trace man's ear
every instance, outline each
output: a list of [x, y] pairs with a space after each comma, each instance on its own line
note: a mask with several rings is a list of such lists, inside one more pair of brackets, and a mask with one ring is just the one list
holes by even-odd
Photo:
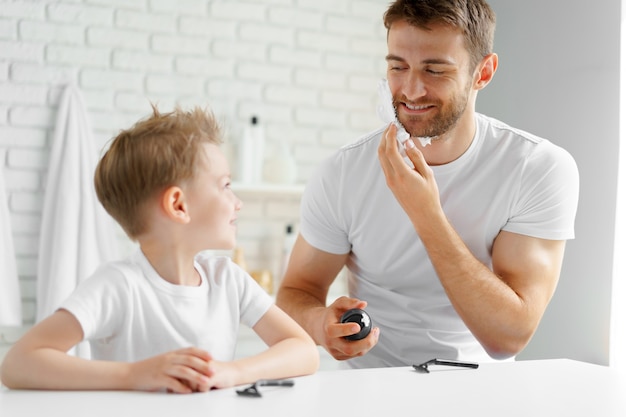
[[493, 78], [498, 66], [498, 54], [492, 53], [483, 58], [478, 67], [477, 72], [475, 76], [475, 88], [478, 90], [482, 89], [488, 85]]
[[165, 213], [171, 220], [185, 224], [190, 221], [190, 217], [183, 190], [177, 186], [168, 187], [163, 194], [161, 200], [161, 205]]

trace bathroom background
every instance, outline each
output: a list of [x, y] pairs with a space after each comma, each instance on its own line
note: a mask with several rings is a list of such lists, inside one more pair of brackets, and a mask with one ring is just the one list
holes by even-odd
[[[75, 83], [83, 94], [98, 151], [117, 131], [149, 113], [149, 100], [165, 111], [175, 106], [210, 105], [226, 127], [227, 150], [233, 163], [237, 161], [237, 144], [250, 117], [256, 114], [265, 130], [268, 157], [283, 138], [297, 164], [297, 183], [235, 187], [244, 202], [239, 224], [239, 241], [249, 268], [279, 272], [286, 225], [297, 226], [300, 192], [311, 171], [331, 152], [381, 124], [376, 114], [376, 82], [385, 75], [386, 34], [381, 21], [388, 0], [0, 0], [0, 169], [4, 175], [22, 299], [23, 322], [26, 327], [34, 322], [38, 251], [44, 195], [57, 110], [64, 84]], [[527, 0], [523, 2], [489, 0], [498, 15], [495, 50], [500, 54], [500, 66], [493, 83], [478, 95], [478, 110], [551, 140], [570, 151], [579, 165], [581, 188], [575, 240], [568, 243], [561, 281], [538, 331], [519, 359], [564, 357], [602, 364], [626, 362], [626, 312], [622, 305], [626, 294], [624, 252], [626, 190], [618, 166], [626, 164], [625, 135], [625, 45], [623, 0], [599, 0], [592, 5], [584, 0]], [[134, 249], [118, 232], [121, 251]], [[1, 339], [10, 329], [0, 329], [0, 358], [6, 341]]]
[[[233, 166], [233, 180], [237, 181], [238, 144], [251, 117], [256, 115], [265, 131], [267, 157], [271, 157], [283, 139], [297, 164], [296, 184], [248, 187], [236, 189], [245, 206], [240, 215], [238, 240], [249, 269], [268, 269], [275, 276], [279, 274], [286, 226], [291, 223], [297, 231], [301, 185], [315, 166], [334, 150], [380, 124], [375, 112], [377, 80], [384, 76], [386, 47], [382, 16], [387, 3], [379, 0], [250, 0], [246, 1], [166, 0], [87, 0], [83, 1], [0, 1], [0, 166], [4, 173], [23, 302], [23, 318], [25, 325], [34, 322], [38, 247], [45, 187], [58, 104], [64, 85], [75, 82], [83, 95], [99, 153], [111, 137], [151, 111], [149, 101], [157, 104], [160, 110], [170, 110], [177, 104], [185, 108], [195, 105], [210, 106], [222, 122], [226, 135], [225, 150]], [[120, 231], [120, 247], [124, 253], [134, 248]]]

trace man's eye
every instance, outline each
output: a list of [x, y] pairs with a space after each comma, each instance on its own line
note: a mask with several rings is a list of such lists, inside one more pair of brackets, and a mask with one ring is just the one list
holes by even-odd
[[385, 59], [387, 66], [387, 70], [393, 72], [405, 70], [409, 68], [408, 62], [400, 58], [397, 58], [393, 56], [389, 56]]

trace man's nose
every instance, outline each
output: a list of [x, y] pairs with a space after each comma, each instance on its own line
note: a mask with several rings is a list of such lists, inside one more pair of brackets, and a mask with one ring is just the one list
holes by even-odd
[[426, 95], [427, 91], [425, 82], [424, 81], [419, 73], [415, 71], [410, 73], [409, 74], [404, 81], [401, 92], [408, 101], [414, 101]]

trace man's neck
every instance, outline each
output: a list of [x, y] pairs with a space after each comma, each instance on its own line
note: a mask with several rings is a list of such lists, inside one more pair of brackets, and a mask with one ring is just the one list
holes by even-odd
[[476, 125], [473, 111], [468, 111], [458, 122], [453, 129], [438, 137], [433, 137], [430, 144], [422, 145], [417, 138], [412, 138], [417, 147], [423, 154], [428, 165], [432, 166], [445, 165], [457, 159], [467, 151], [471, 144], [474, 138], [476, 130]]

